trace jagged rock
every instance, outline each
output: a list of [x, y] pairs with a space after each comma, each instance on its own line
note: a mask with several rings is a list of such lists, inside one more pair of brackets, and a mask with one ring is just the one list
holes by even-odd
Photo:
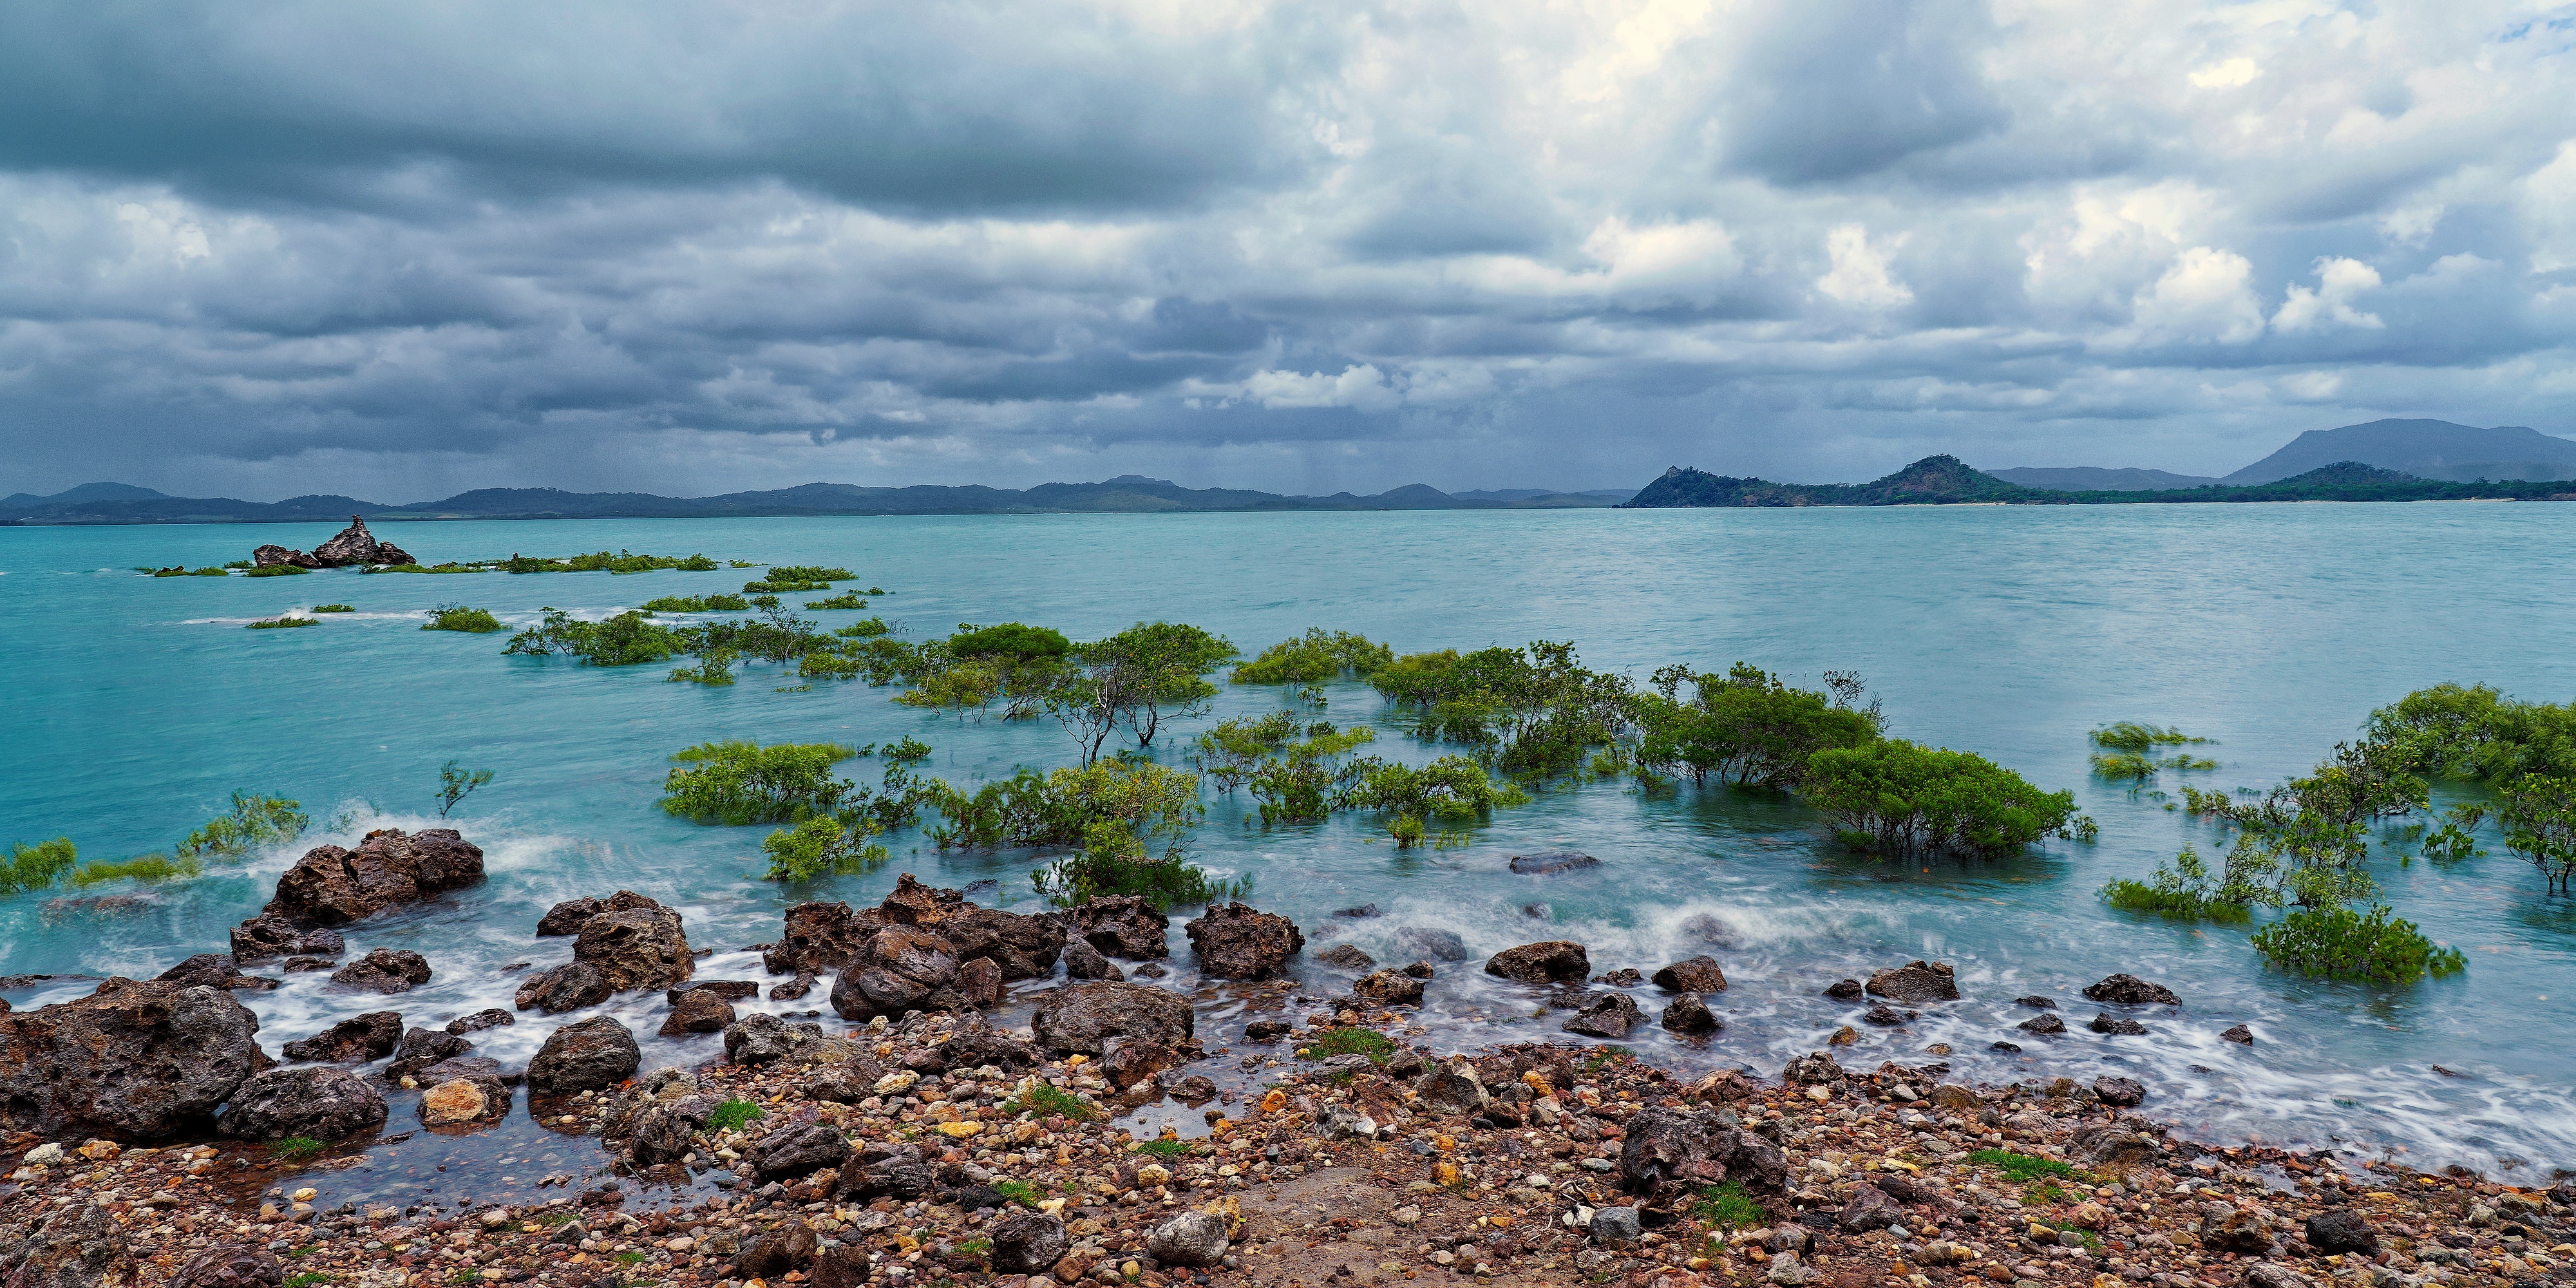
[[599, 898], [581, 897], [556, 903], [542, 917], [534, 933], [539, 937], [563, 937], [577, 934], [581, 926], [590, 917], [607, 910], [607, 901]]
[[1169, 956], [1168, 917], [1141, 897], [1131, 896], [1096, 896], [1069, 910], [1075, 932], [1103, 954], [1134, 959], [1163, 958]]
[[507, 1115], [512, 1093], [496, 1078], [453, 1078], [430, 1085], [418, 1103], [417, 1114], [424, 1125], [432, 1128], [465, 1126], [497, 1121]]
[[392, 1054], [394, 1058], [382, 1073], [386, 1081], [398, 1083], [405, 1078], [415, 1078], [433, 1065], [466, 1054], [472, 1050], [472, 1043], [461, 1036], [440, 1030], [413, 1028], [401, 1036]]
[[1930, 963], [1918, 960], [1903, 967], [1883, 970], [1874, 973], [1866, 986], [1866, 993], [1902, 1003], [1911, 1004], [1959, 999], [1960, 995], [1956, 986], [1953, 968], [1948, 963]]
[[393, 1053], [402, 1035], [402, 1018], [399, 1012], [381, 1011], [361, 1014], [339, 1022], [311, 1037], [285, 1044], [282, 1051], [289, 1061], [308, 1062], [363, 1063], [382, 1058]]
[[1101, 1063], [1103, 1074], [1113, 1086], [1122, 1091], [1129, 1089], [1181, 1064], [1183, 1057], [1169, 1046], [1152, 1041], [1128, 1041], [1117, 1045]]
[[2180, 998], [2163, 985], [2143, 980], [2133, 975], [2122, 973], [2111, 975], [2081, 991], [2087, 999], [2102, 1003], [2136, 1005], [2180, 1005]]
[[1342, 943], [1314, 954], [1314, 959], [1324, 964], [1351, 970], [1366, 970], [1375, 965], [1375, 960], [1354, 944]]
[[842, 1169], [839, 1181], [839, 1196], [863, 1199], [885, 1196], [908, 1200], [918, 1198], [932, 1187], [934, 1180], [932, 1169], [916, 1146], [879, 1143], [860, 1148]]
[[550, 1094], [569, 1094], [613, 1086], [631, 1076], [640, 1065], [640, 1051], [631, 1032], [620, 1021], [603, 1016], [564, 1026], [551, 1033], [527, 1068], [527, 1082], [533, 1090]]
[[1581, 982], [1590, 974], [1588, 954], [1582, 945], [1569, 941], [1547, 941], [1507, 949], [1493, 956], [1484, 967], [1486, 973], [1526, 983], [1548, 983]]
[[1629, 1244], [1643, 1237], [1644, 1229], [1638, 1210], [1632, 1206], [1613, 1206], [1595, 1209], [1586, 1229], [1595, 1242], [1617, 1246]]
[[1814, 1085], [1838, 1082], [1846, 1078], [1847, 1074], [1830, 1055], [1823, 1052], [1813, 1052], [1806, 1056], [1793, 1059], [1784, 1067], [1782, 1078], [1785, 1083]]
[[350, 526], [314, 549], [312, 557], [318, 566], [331, 567], [410, 562], [409, 558], [391, 559], [384, 557], [381, 546], [368, 530], [362, 518], [352, 515]]
[[138, 1267], [127, 1250], [135, 1241], [135, 1232], [122, 1227], [107, 1207], [81, 1200], [37, 1218], [26, 1234], [24, 1242], [5, 1263], [7, 1288], [130, 1288], [139, 1282]]
[[2096, 1097], [2104, 1104], [2123, 1108], [2135, 1106], [2143, 1101], [2147, 1094], [2144, 1085], [2134, 1080], [2115, 1077], [2103, 1077], [2095, 1080], [2093, 1087]]
[[2379, 1238], [2366, 1217], [2356, 1209], [2345, 1207], [2325, 1211], [2307, 1218], [2304, 1229], [2305, 1241], [2319, 1253], [2374, 1255], [2379, 1251]]
[[919, 881], [912, 873], [902, 873], [897, 885], [880, 906], [879, 912], [891, 924], [919, 926], [934, 924], [949, 914], [963, 908], [963, 896], [958, 890], [932, 887]]
[[1414, 1087], [1424, 1109], [1433, 1113], [1470, 1115], [1482, 1112], [1493, 1102], [1475, 1067], [1462, 1057], [1453, 1057], [1423, 1074]]
[[1091, 982], [1053, 990], [1040, 999], [1030, 1022], [1039, 1046], [1051, 1052], [1099, 1055], [1105, 1039], [1114, 1036], [1178, 1047], [1187, 1045], [1194, 1031], [1194, 1015], [1187, 998], [1150, 986], [1105, 982]]
[[2021, 1006], [2044, 1010], [2053, 1010], [2057, 1008], [2057, 1002], [2052, 998], [2042, 995], [2031, 995], [2014, 999], [2015, 1003]]
[[1062, 956], [1068, 978], [1078, 980], [1102, 980], [1123, 981], [1125, 976], [1102, 952], [1081, 936], [1068, 936], [1064, 946]]
[[763, 1181], [801, 1177], [825, 1168], [840, 1169], [850, 1153], [850, 1143], [840, 1130], [824, 1123], [799, 1123], [769, 1133], [756, 1141], [747, 1156], [757, 1177]]
[[1642, 1021], [1643, 1017], [1633, 998], [1623, 992], [1612, 991], [1595, 998], [1562, 1026], [1564, 1031], [1615, 1039], [1625, 1037], [1630, 1030]]
[[863, 919], [842, 902], [810, 902], [790, 907], [784, 915], [785, 930], [781, 940], [763, 951], [763, 965], [770, 973], [818, 976], [838, 969], [867, 937], [872, 937], [880, 925], [873, 913]]
[[285, 564], [312, 569], [317, 569], [324, 566], [313, 555], [301, 550], [297, 550], [274, 544], [264, 544], [254, 548], [253, 559], [255, 567], [270, 567]]
[[696, 1033], [720, 1032], [737, 1020], [734, 1008], [722, 997], [709, 990], [698, 989], [679, 992], [657, 1034], [667, 1037]]
[[2214, 1220], [2205, 1220], [2200, 1234], [2202, 1245], [2216, 1250], [2254, 1256], [2267, 1255], [2273, 1250], [2274, 1240], [2270, 1225], [2261, 1214], [2249, 1208], [2237, 1208]]
[[1002, 1218], [991, 1227], [991, 1259], [995, 1270], [1012, 1274], [1044, 1274], [1062, 1260], [1069, 1247], [1069, 1240], [1063, 1222], [1052, 1214], [1022, 1213]]
[[243, 964], [301, 955], [336, 957], [345, 950], [345, 940], [337, 932], [324, 927], [301, 925], [283, 916], [263, 913], [242, 922], [230, 931], [231, 950], [235, 961]]
[[846, 1063], [820, 1066], [804, 1087], [804, 1094], [810, 1099], [842, 1104], [855, 1104], [874, 1094], [873, 1086], [884, 1071], [875, 1061], [862, 1059]]
[[733, 1269], [736, 1276], [748, 1279], [776, 1279], [812, 1264], [820, 1246], [819, 1235], [802, 1219], [791, 1220], [752, 1239], [735, 1259]]
[[1436, 969], [1428, 960], [1418, 960], [1401, 968], [1403, 974], [1415, 979], [1426, 980], [1436, 977]]
[[1881, 1027], [1895, 1027], [1903, 1025], [1917, 1013], [1912, 1012], [1900, 1013], [1883, 1004], [1871, 1006], [1862, 1016], [1864, 1022]]
[[235, 1091], [217, 1122], [218, 1134], [239, 1140], [264, 1141], [300, 1136], [332, 1142], [382, 1126], [389, 1111], [381, 1094], [354, 1072], [325, 1066], [270, 1069], [246, 1080]]
[[1165, 1265], [1196, 1266], [1214, 1266], [1222, 1261], [1230, 1242], [1228, 1224], [1222, 1216], [1204, 1211], [1192, 1211], [1179, 1214], [1155, 1226], [1147, 1238], [1147, 1253]]
[[223, 990], [111, 977], [87, 998], [0, 1015], [0, 1127], [55, 1138], [96, 1135], [123, 1141], [160, 1140], [201, 1122], [265, 1061], [256, 1041], [257, 1018]]
[[805, 1048], [822, 1040], [821, 1025], [812, 1023], [792, 1024], [773, 1013], [755, 1012], [738, 1020], [724, 1030], [724, 1043], [728, 1060], [740, 1065], [753, 1066], [792, 1058]]
[[1726, 991], [1728, 984], [1717, 962], [1709, 956], [1700, 955], [1669, 965], [1653, 974], [1652, 979], [1657, 986], [1671, 992], [1690, 992], [1704, 994]]
[[451, 829], [426, 829], [409, 837], [398, 828], [370, 832], [354, 852], [327, 844], [307, 852], [278, 882], [275, 896], [262, 912], [300, 924], [333, 925], [356, 921], [389, 907], [416, 902], [483, 880], [483, 853]]
[[2122, 1018], [2112, 1017], [2105, 1013], [2099, 1013], [2087, 1026], [2095, 1032], [2117, 1035], [2145, 1035], [2148, 1031], [2142, 1023]]
[[2053, 1036], [2063, 1034], [2067, 1029], [2061, 1017], [2054, 1013], [2044, 1013], [2017, 1024], [2016, 1028], [2036, 1034]]
[[1289, 959], [1303, 950], [1304, 938], [1297, 926], [1285, 917], [1259, 911], [1238, 901], [1219, 907], [1211, 904], [1201, 916], [1183, 925], [1205, 976], [1235, 979], [1268, 979], [1282, 973]]
[[2156, 1142], [2150, 1137], [2113, 1123], [2097, 1123], [2077, 1130], [2067, 1144], [2067, 1154], [2078, 1160], [2121, 1169], [2153, 1165], [2158, 1156]]
[[583, 921], [575, 936], [574, 959], [597, 968], [614, 992], [645, 988], [666, 988], [692, 978], [695, 964], [679, 913], [647, 897], [622, 890], [610, 897], [608, 910], [596, 913]]
[[1879, 1230], [1901, 1223], [1904, 1215], [1898, 1204], [1876, 1185], [1863, 1182], [1854, 1187], [1850, 1197], [1836, 1215], [1837, 1222], [1844, 1230], [1856, 1233]]
[[666, 1001], [674, 1006], [678, 1005], [682, 997], [692, 992], [705, 991], [722, 1000], [730, 1001], [756, 997], [760, 991], [759, 984], [748, 981], [693, 980], [666, 990]]
[[865, 943], [842, 965], [830, 994], [831, 1007], [843, 1018], [862, 1021], [877, 1015], [897, 1017], [910, 1010], [947, 1011], [965, 1003], [953, 991], [959, 967], [944, 938], [924, 930], [903, 926], [887, 926]]
[[1686, 991], [1678, 995], [1661, 1013], [1661, 1025], [1670, 1032], [1686, 1035], [1702, 1035], [1719, 1031], [1723, 1026], [1705, 1004], [1699, 993]]
[[1425, 987], [1422, 979], [1396, 970], [1378, 970], [1352, 983], [1352, 994], [1379, 1005], [1418, 1004], [1423, 998]]
[[1068, 918], [1062, 913], [1023, 915], [968, 906], [944, 916], [933, 928], [950, 945], [949, 952], [962, 963], [979, 957], [993, 960], [1005, 981], [1044, 978], [1052, 974], [1067, 935]]
[[1858, 979], [1845, 978], [1828, 987], [1824, 992], [1824, 996], [1840, 1001], [1856, 1001], [1864, 996], [1864, 986]]
[[1599, 866], [1599, 860], [1589, 855], [1571, 851], [1554, 851], [1536, 854], [1511, 856], [1508, 866], [1512, 873], [1524, 875], [1544, 875]]
[[277, 980], [244, 975], [236, 969], [236, 959], [228, 954], [206, 953], [191, 956], [157, 976], [157, 980], [189, 985], [200, 985], [234, 991], [243, 990], [266, 991], [279, 987]]
[[2249, 1046], [2253, 1045], [2254, 1037], [2249, 1026], [2240, 1023], [2221, 1032], [2220, 1037], [2229, 1042]]
[[536, 973], [522, 982], [515, 995], [514, 1003], [518, 1010], [537, 1009], [549, 1014], [556, 1014], [605, 1002], [614, 994], [607, 976], [587, 962], [575, 961]]
[[432, 976], [431, 968], [420, 954], [406, 950], [378, 949], [336, 971], [330, 977], [332, 984], [359, 990], [389, 994], [405, 992], [419, 984], [426, 983]]
[[968, 1005], [982, 1007], [997, 1005], [1005, 995], [1005, 981], [1000, 967], [990, 957], [978, 957], [962, 963], [959, 968], [956, 989]]
[[219, 1245], [186, 1262], [169, 1281], [169, 1288], [282, 1288], [286, 1276], [281, 1262], [267, 1250], [233, 1245]]
[[1617, 1172], [1623, 1191], [1654, 1196], [1716, 1184], [1732, 1178], [1752, 1186], [1777, 1187], [1786, 1179], [1786, 1155], [1764, 1138], [1729, 1127], [1713, 1113], [1697, 1114], [1653, 1107], [1628, 1119]]
[[1432, 927], [1406, 926], [1397, 928], [1392, 940], [1399, 956], [1422, 958], [1445, 962], [1467, 961], [1469, 954], [1461, 937], [1452, 931]]
[[1255, 1042], [1274, 1042], [1288, 1035], [1292, 1030], [1292, 1026], [1285, 1021], [1253, 1021], [1245, 1026], [1245, 1040]]

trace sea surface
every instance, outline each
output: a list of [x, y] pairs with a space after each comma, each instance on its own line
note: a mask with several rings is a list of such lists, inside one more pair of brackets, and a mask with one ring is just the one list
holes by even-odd
[[[1571, 639], [1589, 664], [1643, 677], [1667, 662], [1717, 670], [1744, 659], [1812, 687], [1827, 668], [1861, 672], [1894, 734], [1985, 754], [2048, 788], [2071, 788], [2101, 829], [2096, 844], [2051, 841], [2012, 861], [1882, 863], [1850, 856], [1793, 800], [1710, 787], [1650, 795], [1623, 781], [1552, 785], [1475, 829], [1464, 848], [1397, 852], [1368, 817], [1264, 829], [1246, 800], [1212, 793], [1192, 854], [1306, 929], [1312, 994], [1348, 983], [1311, 954], [1342, 938], [1395, 965], [1402, 927], [1452, 930], [1473, 956], [1440, 967], [1419, 1020], [1445, 1048], [1567, 1036], [1538, 991], [1481, 975], [1482, 958], [1512, 944], [1566, 937], [1588, 945], [1596, 973], [1712, 953], [1733, 984], [1711, 1001], [1727, 1027], [1699, 1046], [1644, 1027], [1626, 1045], [1660, 1060], [1772, 1072], [1849, 1022], [1862, 1034], [1845, 1065], [1946, 1060], [1960, 1079], [2128, 1075], [2152, 1089], [2148, 1107], [2214, 1142], [2258, 1138], [2534, 1177], [2575, 1164], [2576, 909], [2487, 833], [2488, 856], [2439, 870], [2390, 839], [2372, 868], [2390, 904], [2469, 956], [2464, 975], [2397, 988], [2314, 982], [2267, 969], [2240, 928], [2170, 923], [2106, 908], [2103, 883], [2147, 874], [2188, 842], [2215, 859], [2225, 836], [2173, 809], [2177, 772], [2141, 792], [2087, 777], [2087, 730], [2117, 720], [2170, 724], [2215, 741], [2196, 786], [2264, 788], [2311, 766], [2380, 706], [2437, 681], [2482, 682], [2533, 700], [2576, 697], [2576, 506], [2419, 504], [854, 518], [385, 524], [382, 534], [427, 561], [610, 549], [843, 566], [887, 592], [865, 613], [807, 613], [829, 627], [880, 614], [918, 638], [1015, 619], [1090, 638], [1152, 618], [1200, 624], [1250, 652], [1312, 626], [1360, 632], [1406, 651]], [[330, 526], [0, 528], [0, 653], [14, 662], [0, 737], [0, 844], [69, 836], [87, 859], [164, 851], [241, 789], [296, 797], [316, 821], [305, 838], [188, 881], [0, 896], [0, 972], [149, 975], [225, 941], [302, 849], [385, 826], [434, 827], [438, 767], [452, 759], [495, 775], [447, 820], [487, 852], [487, 883], [350, 929], [351, 949], [411, 947], [435, 965], [432, 982], [396, 999], [335, 993], [319, 973], [243, 995], [271, 1049], [347, 1015], [392, 1005], [417, 1026], [509, 1001], [518, 978], [568, 957], [571, 941], [531, 936], [553, 901], [629, 887], [682, 908], [703, 978], [763, 978], [747, 945], [776, 938], [784, 906], [811, 898], [874, 902], [906, 871], [945, 887], [999, 881], [983, 902], [1038, 909], [1028, 874], [1047, 854], [947, 852], [906, 831], [884, 871], [787, 888], [759, 879], [762, 828], [698, 827], [655, 806], [673, 751], [710, 739], [931, 743], [930, 772], [962, 785], [1073, 761], [1074, 743], [1050, 720], [1010, 723], [898, 707], [887, 690], [754, 664], [730, 690], [666, 682], [667, 665], [611, 669], [501, 654], [506, 636], [421, 631], [427, 609], [455, 600], [527, 625], [548, 605], [596, 617], [659, 595], [736, 589], [753, 572], [150, 579], [134, 566], [222, 563], [268, 541], [310, 549]], [[1894, 1030], [1867, 1026], [1825, 986], [1920, 957], [1954, 964], [1965, 997]], [[2185, 1000], [2138, 1038], [2090, 1034], [2080, 988], [2117, 970], [2165, 982]], [[1333, 685], [1322, 718], [1377, 728], [1377, 755], [1432, 757], [1364, 684]], [[650, 1066], [719, 1058], [716, 1038], [658, 1039], [661, 996], [633, 993], [604, 1007], [639, 1031]], [[1157, 742], [1168, 764], [1212, 720], [1298, 706], [1286, 688], [1236, 687]], [[1237, 1042], [1235, 993], [1196, 979], [1176, 915], [1169, 986], [1201, 998], [1205, 1037]], [[535, 1015], [474, 1037], [482, 1053], [522, 1062], [558, 1021]], [[1600, 866], [1541, 878], [1509, 874], [1510, 855], [1576, 848]], [[2053, 1041], [2016, 1033], [2029, 993], [2057, 998], [2072, 1031]], [[245, 631], [250, 620], [336, 600], [357, 609], [300, 630]], [[88, 982], [10, 989], [19, 1009], [84, 994]], [[2217, 1037], [2244, 1022], [2251, 1048]]]

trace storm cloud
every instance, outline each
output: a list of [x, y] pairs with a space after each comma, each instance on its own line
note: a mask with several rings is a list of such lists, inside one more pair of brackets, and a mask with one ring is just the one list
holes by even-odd
[[1128, 473], [1283, 490], [1637, 485], [1670, 463], [1804, 480], [1864, 478], [1937, 450], [1986, 466], [2102, 463], [2224, 474], [2304, 430], [2393, 415], [2576, 431], [2576, 6], [1890, 0], [1412, 3], [452, 4], [401, 9], [274, 0], [23, 2], [0, 12], [0, 490], [46, 491], [99, 478], [259, 498], [332, 490], [398, 502], [493, 484], [702, 492], [813, 481], [1025, 484]]

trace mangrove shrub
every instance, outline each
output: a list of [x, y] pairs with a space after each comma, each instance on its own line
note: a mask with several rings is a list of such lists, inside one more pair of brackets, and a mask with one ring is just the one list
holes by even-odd
[[869, 842], [878, 830], [866, 819], [847, 824], [832, 815], [817, 815], [803, 820], [791, 828], [772, 832], [763, 842], [762, 849], [768, 860], [767, 879], [801, 883], [827, 874], [852, 875], [874, 871], [890, 859], [885, 846]]
[[617, 666], [660, 662], [686, 650], [679, 634], [649, 622], [642, 613], [630, 610], [599, 622], [578, 621], [563, 611], [547, 607], [542, 624], [517, 632], [504, 649], [505, 654], [546, 655], [561, 652], [579, 657], [586, 665]]
[[429, 620], [420, 629], [477, 633], [491, 633], [503, 630], [504, 626], [491, 612], [481, 609], [453, 603], [440, 605], [433, 609]]
[[1274, 644], [1230, 673], [1230, 681], [1237, 684], [1322, 683], [1349, 674], [1366, 680], [1396, 660], [1392, 648], [1349, 632], [1329, 632], [1317, 627], [1308, 629], [1304, 635]]
[[678, 764], [669, 771], [660, 804], [669, 813], [701, 823], [738, 825], [794, 821], [839, 810], [853, 785], [832, 776], [832, 765], [856, 755], [857, 749], [837, 744], [759, 744], [738, 739], [691, 746], [671, 756]]
[[1809, 804], [1841, 821], [1846, 844], [1886, 856], [1954, 852], [1988, 856], [2006, 854], [2068, 827], [2074, 813], [2072, 792], [2044, 793], [2011, 771], [1972, 753], [1925, 747], [1902, 739], [1884, 739], [1856, 748], [1825, 748], [1810, 755], [1802, 794]]
[[2392, 984], [2410, 982], [2426, 975], [2445, 976], [2465, 969], [2465, 957], [2456, 949], [2437, 946], [2414, 923], [2395, 918], [2384, 904], [2362, 914], [2349, 908], [2322, 908], [2297, 911], [2253, 934], [2252, 945], [2276, 965], [2308, 975]]

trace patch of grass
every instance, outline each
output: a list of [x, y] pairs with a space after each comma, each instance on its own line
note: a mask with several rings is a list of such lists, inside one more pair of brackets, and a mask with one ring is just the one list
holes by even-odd
[[1767, 1219], [1763, 1210], [1752, 1198], [1740, 1182], [1729, 1181], [1723, 1184], [1701, 1187], [1691, 1209], [1691, 1215], [1698, 1220], [1730, 1231], [1758, 1226]]
[[647, 1260], [647, 1254], [629, 1251], [616, 1254], [615, 1260], [623, 1264], [636, 1264]]
[[809, 610], [864, 610], [868, 605], [866, 600], [855, 590], [825, 599], [805, 602], [804, 607]]
[[1313, 1039], [1297, 1051], [1300, 1058], [1320, 1060], [1332, 1056], [1346, 1054], [1365, 1054], [1374, 1064], [1386, 1065], [1397, 1045], [1377, 1031], [1361, 1028], [1338, 1028], [1327, 1031]]
[[314, 619], [306, 617], [281, 616], [277, 618], [259, 620], [248, 624], [245, 629], [258, 630], [301, 628], [314, 626], [318, 624]]
[[332, 1276], [328, 1273], [316, 1271], [306, 1271], [294, 1275], [284, 1280], [284, 1288], [312, 1288], [316, 1285], [332, 1282]]
[[475, 1269], [460, 1269], [451, 1275], [448, 1282], [461, 1288], [481, 1282], [479, 1271]]
[[1188, 1142], [1175, 1139], [1157, 1139], [1138, 1143], [1133, 1148], [1135, 1152], [1150, 1154], [1162, 1158], [1172, 1158], [1187, 1153], [1191, 1147]]
[[557, 1209], [530, 1216], [526, 1219], [532, 1223], [548, 1227], [559, 1226], [579, 1219], [579, 1213], [568, 1210]]
[[274, 1158], [284, 1161], [299, 1162], [314, 1157], [328, 1148], [327, 1142], [308, 1137], [294, 1136], [270, 1142], [266, 1147]]
[[245, 575], [251, 577], [269, 577], [307, 574], [310, 570], [291, 564], [277, 564], [264, 567], [255, 567], [246, 571]]
[[737, 1130], [764, 1116], [765, 1112], [757, 1103], [735, 1097], [722, 1102], [708, 1115], [707, 1129], [711, 1131]]
[[505, 629], [502, 623], [489, 611], [460, 604], [442, 604], [432, 610], [430, 621], [422, 626], [421, 630], [438, 630], [474, 633], [493, 633]]
[[315, 614], [334, 613], [350, 613], [355, 611], [352, 605], [341, 603], [313, 605], [308, 611]]
[[1625, 1053], [1611, 1050], [1598, 1051], [1587, 1059], [1584, 1066], [1586, 1073], [1598, 1073], [1603, 1069], [1619, 1062], [1626, 1058]]
[[992, 1183], [991, 1188], [1006, 1199], [1034, 1209], [1042, 1199], [1042, 1192], [1036, 1187], [1026, 1182], [1014, 1180], [1000, 1180]]
[[204, 870], [202, 863], [193, 857], [172, 858], [158, 853], [124, 860], [96, 861], [84, 864], [69, 875], [68, 883], [76, 888], [86, 888], [114, 880], [127, 879], [150, 881], [199, 876]]
[[2026, 1182], [2045, 1177], [2072, 1177], [2075, 1170], [2065, 1163], [2006, 1150], [1989, 1148], [1972, 1151], [1967, 1158], [1971, 1164], [1995, 1168], [2013, 1182]]
[[2028, 1188], [2025, 1194], [2025, 1202], [2034, 1203], [2060, 1204], [2068, 1201], [2070, 1197], [2067, 1191], [2056, 1184], [2054, 1180], [2044, 1180]]
[[1088, 1121], [1102, 1115], [1101, 1111], [1089, 1101], [1046, 1083], [1032, 1079], [1024, 1082], [1011, 1099], [1002, 1106], [1006, 1115], [1028, 1112], [1060, 1116], [1072, 1121]]
[[192, 570], [178, 567], [150, 570], [154, 578], [196, 576], [207, 576], [220, 577], [228, 575], [224, 568], [216, 567], [201, 568]]
[[988, 1253], [992, 1245], [988, 1238], [974, 1238], [956, 1244], [956, 1251], [967, 1256], [982, 1258]]
[[741, 595], [717, 593], [703, 596], [663, 596], [648, 601], [639, 606], [641, 611], [649, 613], [687, 613], [742, 612], [751, 610], [751, 603]]

